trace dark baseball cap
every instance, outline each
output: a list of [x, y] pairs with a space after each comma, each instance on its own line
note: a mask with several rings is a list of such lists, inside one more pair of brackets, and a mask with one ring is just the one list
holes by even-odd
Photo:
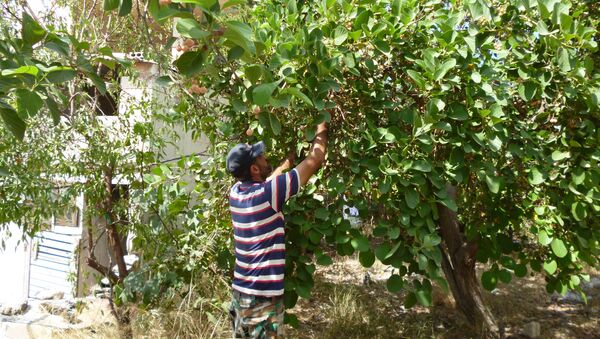
[[265, 143], [261, 141], [252, 145], [242, 143], [238, 144], [231, 149], [227, 156], [226, 162], [227, 170], [235, 176], [240, 175], [244, 169], [248, 167], [254, 160], [265, 152]]

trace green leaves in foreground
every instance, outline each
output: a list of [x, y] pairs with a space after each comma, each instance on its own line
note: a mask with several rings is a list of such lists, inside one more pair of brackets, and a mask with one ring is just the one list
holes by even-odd
[[557, 238], [555, 238], [551, 243], [551, 247], [553, 252], [556, 256], [560, 258], [564, 258], [567, 254], [568, 252], [566, 247], [563, 241]]
[[482, 273], [481, 279], [482, 285], [486, 290], [491, 291], [496, 288], [496, 287], [498, 280], [496, 273], [493, 271], [487, 271]]

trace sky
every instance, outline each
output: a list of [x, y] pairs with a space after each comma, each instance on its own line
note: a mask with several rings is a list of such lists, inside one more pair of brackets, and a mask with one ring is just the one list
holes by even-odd
[[27, 2], [31, 8], [35, 13], [38, 17], [42, 17], [49, 9], [54, 8], [55, 12], [55, 17], [59, 17], [69, 26], [71, 19], [69, 13], [69, 9], [66, 7], [58, 7], [56, 4], [56, 0], [27, 0]]

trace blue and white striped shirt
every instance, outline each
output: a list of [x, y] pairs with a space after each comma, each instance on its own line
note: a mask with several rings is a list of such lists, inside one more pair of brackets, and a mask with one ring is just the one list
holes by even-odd
[[230, 191], [230, 207], [233, 223], [236, 261], [233, 284], [233, 288], [242, 293], [259, 296], [281, 296], [284, 292], [285, 252], [284, 219], [282, 212], [283, 205], [289, 198], [297, 193], [300, 187], [299, 175], [294, 168], [292, 171], [282, 174], [268, 181], [262, 182], [237, 182]]

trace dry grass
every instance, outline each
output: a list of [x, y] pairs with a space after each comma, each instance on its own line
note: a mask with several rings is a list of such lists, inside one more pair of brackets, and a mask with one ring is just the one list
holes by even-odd
[[[172, 339], [195, 338], [201, 339], [208, 338], [230, 338], [230, 326], [226, 304], [222, 301], [228, 301], [230, 293], [228, 283], [225, 279], [219, 277], [205, 276], [196, 278], [193, 284], [188, 285], [188, 292], [183, 299], [169, 300], [169, 304], [148, 310], [137, 308], [132, 308], [130, 313], [131, 317], [131, 330], [134, 338], [165, 338]], [[94, 338], [116, 339], [120, 338], [120, 332], [115, 323], [109, 324], [98, 324], [85, 328], [56, 331], [52, 336], [58, 339], [77, 338], [75, 339]]]
[[[336, 258], [334, 265], [318, 268], [315, 277], [315, 288], [310, 300], [300, 300], [294, 311], [300, 320], [300, 328], [287, 330], [290, 338], [481, 338], [480, 334], [472, 332], [467, 325], [463, 316], [455, 309], [453, 298], [434, 286], [433, 297], [434, 306], [427, 308], [417, 306], [407, 310], [402, 306], [404, 293], [394, 294], [387, 292], [383, 279], [364, 286], [363, 279], [365, 272], [369, 272], [372, 276], [381, 275], [382, 267], [363, 269], [355, 258]], [[587, 294], [591, 298], [588, 306], [581, 303], [561, 301], [559, 297], [548, 295], [545, 290], [544, 276], [536, 275], [520, 279], [515, 279], [509, 284], [500, 284], [494, 294], [484, 291], [484, 297], [498, 321], [504, 327], [507, 338], [526, 338], [522, 331], [526, 323], [534, 321], [541, 323], [541, 338], [569, 339], [574, 338], [600, 338], [600, 288], [596, 287]], [[591, 268], [586, 271], [593, 277], [600, 277], [600, 272]]]
[[[337, 258], [334, 266], [320, 267], [315, 274], [315, 286], [310, 300], [301, 299], [291, 312], [297, 315], [300, 322], [299, 328], [286, 328], [287, 338], [387, 338], [479, 338], [479, 334], [470, 332], [461, 314], [455, 310], [453, 298], [434, 288], [434, 307], [426, 308], [417, 306], [410, 309], [403, 308], [404, 293], [393, 294], [386, 291], [385, 280], [374, 281], [367, 285], [363, 284], [364, 272], [369, 271], [373, 276], [384, 271], [383, 266], [364, 270], [354, 258]], [[484, 291], [484, 297], [499, 321], [506, 329], [507, 338], [523, 338], [522, 329], [527, 322], [536, 321], [540, 323], [542, 330], [540, 338], [600, 338], [600, 287], [595, 288], [590, 294], [591, 299], [588, 305], [561, 302], [545, 292], [543, 277], [538, 275], [515, 280], [510, 284], [500, 284], [494, 294]], [[132, 317], [134, 338], [230, 338], [231, 334], [227, 310], [221, 302], [229, 300], [229, 284], [203, 281], [201, 295], [212, 297], [182, 299], [175, 310], [137, 310]], [[89, 329], [64, 331], [55, 338], [119, 338], [115, 325], [99, 325]], [[600, 272], [590, 268], [589, 272], [592, 276], [600, 277]]]
[[198, 310], [188, 310], [190, 309], [176, 312], [144, 311], [137, 315], [133, 323], [134, 327], [134, 337], [139, 338], [222, 338], [229, 337], [229, 320], [224, 312], [215, 315], [204, 313]]

